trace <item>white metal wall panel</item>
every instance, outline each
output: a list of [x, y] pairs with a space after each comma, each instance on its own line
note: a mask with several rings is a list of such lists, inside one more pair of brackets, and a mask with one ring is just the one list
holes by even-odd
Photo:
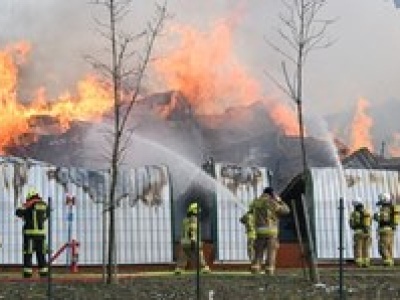
[[[79, 263], [85, 265], [97, 265], [103, 262], [106, 238], [103, 228], [103, 224], [108, 224], [107, 214], [103, 213], [106, 207], [104, 202], [106, 198], [109, 184], [109, 179], [106, 172], [93, 171], [77, 168], [60, 168], [41, 162], [31, 160], [27, 161], [9, 157], [0, 158], [0, 236], [3, 246], [0, 252], [0, 264], [22, 264], [22, 221], [15, 216], [15, 208], [24, 201], [24, 197], [30, 185], [35, 187], [47, 202], [50, 196], [52, 200], [52, 247], [53, 253], [68, 241], [68, 208], [65, 202], [67, 192], [75, 196], [76, 204], [73, 208], [72, 237], [80, 242], [79, 255]], [[167, 167], [162, 166], [148, 166], [124, 172], [120, 177], [121, 183], [117, 189], [118, 195], [126, 195], [121, 198], [120, 205], [116, 210], [117, 263], [121, 264], [164, 263], [173, 262], [171, 224], [172, 220], [170, 186]], [[54, 263], [60, 265], [67, 263], [67, 256], [65, 251]]]
[[[356, 169], [346, 169], [343, 171], [338, 168], [311, 168], [312, 184], [313, 190], [311, 191], [313, 202], [312, 212], [311, 216], [315, 234], [316, 254], [319, 259], [334, 259], [339, 258], [339, 200], [342, 196], [344, 200], [344, 258], [353, 258], [352, 231], [349, 226], [349, 217], [352, 210], [352, 201], [358, 197], [362, 199], [366, 207], [373, 213], [378, 211], [376, 204], [378, 200], [378, 195], [383, 192], [388, 192], [398, 198], [400, 194], [399, 177], [397, 171]], [[373, 221], [372, 234], [372, 258], [379, 258], [377, 239], [377, 224]], [[400, 258], [400, 233], [397, 229], [395, 239], [394, 256]]]
[[141, 198], [135, 206], [130, 205], [128, 201], [123, 201], [116, 215], [117, 221], [117, 238], [118, 250], [117, 259], [120, 264], [143, 263], [168, 263], [173, 261], [171, 210], [170, 191], [166, 167], [158, 167], [154, 166], [151, 168], [145, 167], [130, 171], [125, 178], [131, 178], [133, 183], [137, 178], [141, 179], [136, 183], [139, 193], [134, 198]]
[[248, 261], [247, 250], [247, 240], [244, 226], [239, 221], [240, 217], [246, 212], [251, 201], [260, 195], [264, 187], [267, 186], [269, 181], [266, 169], [257, 167], [242, 167], [237, 165], [218, 163], [215, 166], [216, 179], [218, 183], [216, 191], [217, 223], [217, 260], [222, 261]]

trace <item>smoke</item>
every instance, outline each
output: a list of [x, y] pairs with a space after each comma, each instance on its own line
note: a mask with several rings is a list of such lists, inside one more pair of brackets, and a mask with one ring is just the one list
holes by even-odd
[[89, 49], [87, 39], [89, 33], [87, 21], [87, 11], [78, 8], [82, 6], [82, 1], [53, 1], [49, 0], [37, 1], [28, 0], [24, 1], [5, 0], [0, 2], [0, 11], [2, 11], [0, 22], [0, 26], [4, 29], [0, 38], [0, 46], [22, 40], [29, 42], [32, 46], [28, 65], [20, 70], [21, 79], [19, 86], [20, 99], [29, 100], [38, 87], [45, 87], [51, 97], [70, 88], [75, 83], [89, 70], [82, 61], [82, 54]]
[[[305, 87], [307, 98], [304, 102], [305, 114], [325, 115], [334, 112], [350, 111], [361, 93], [371, 102], [371, 114], [376, 122], [372, 128], [375, 145], [383, 140], [390, 140], [400, 129], [396, 123], [395, 110], [389, 110], [394, 105], [384, 102], [395, 97], [400, 93], [397, 77], [396, 59], [400, 45], [399, 33], [400, 27], [398, 15], [391, 4], [372, 1], [355, 0], [354, 5], [349, 6], [347, 0], [338, 0], [330, 2], [323, 13], [323, 17], [339, 18], [330, 31], [331, 36], [338, 39], [334, 46], [312, 55], [307, 63]], [[60, 1], [56, 0], [1, 0], [0, 5], [0, 27], [3, 28], [0, 38], [0, 46], [20, 40], [26, 40], [32, 44], [29, 62], [20, 69], [21, 78], [18, 91], [21, 101], [28, 101], [39, 87], [46, 87], [49, 98], [71, 88], [91, 70], [90, 64], [84, 61], [84, 56], [90, 54], [107, 62], [106, 42], [96, 33], [97, 27], [93, 17], [106, 21], [106, 17], [99, 8], [81, 0]], [[276, 90], [263, 74], [266, 68], [276, 75], [280, 75], [280, 57], [269, 48], [263, 38], [273, 39], [277, 38], [275, 29], [279, 24], [278, 13], [285, 9], [278, 0], [274, 1], [207, 0], [201, 1], [169, 0], [168, 4], [174, 23], [191, 25], [201, 30], [206, 30], [215, 25], [216, 20], [224, 19], [235, 19], [235, 24], [232, 39], [233, 50], [237, 58], [260, 84], [263, 93], [269, 95]], [[124, 25], [126, 30], [140, 33], [154, 12], [154, 1], [142, 0], [132, 2], [132, 14]], [[156, 46], [158, 55], [162, 56], [169, 36], [164, 36]], [[233, 143], [236, 139], [236, 135], [220, 134], [221, 138]], [[378, 49], [370, 46], [371, 40], [380, 45]], [[180, 145], [176, 147], [187, 153], [191, 151]], [[162, 88], [148, 92], [162, 92]], [[348, 124], [348, 119], [339, 125]], [[254, 149], [247, 152], [258, 152]]]
[[[20, 98], [27, 102], [35, 92], [38, 87], [44, 87], [51, 98], [73, 88], [75, 83], [93, 71], [92, 66], [85, 58], [89, 55], [106, 64], [110, 61], [110, 53], [107, 28], [99, 24], [107, 24], [108, 17], [103, 6], [80, 0], [63, 1], [51, 0], [1, 0], [0, 5], [0, 27], [4, 29], [0, 37], [0, 47], [21, 40], [29, 42], [32, 46], [28, 65], [20, 70], [21, 79], [18, 90]], [[143, 31], [154, 12], [154, 1], [142, 1], [138, 4], [134, 0], [121, 30], [133, 34], [137, 34]]]
[[[306, 108], [318, 113], [337, 112], [348, 109], [350, 103], [356, 102], [360, 93], [375, 103], [380, 103], [399, 94], [396, 63], [400, 45], [399, 33], [400, 29], [398, 14], [391, 2], [355, 0], [353, 5], [349, 6], [347, 0], [329, 1], [321, 17], [338, 19], [329, 32], [330, 36], [337, 41], [334, 46], [314, 54], [308, 60], [306, 89], [308, 98], [312, 100], [312, 105]], [[104, 20], [98, 8], [82, 0], [59, 1], [55, 0], [1, 0], [0, 5], [0, 25], [3, 29], [0, 38], [0, 45], [22, 39], [32, 42], [35, 66], [31, 66], [25, 75], [28, 87], [46, 86], [50, 91], [67, 89], [70, 84], [77, 81], [91, 67], [82, 60], [83, 55], [90, 54], [102, 55], [104, 48], [103, 40], [95, 33], [94, 15]], [[264, 37], [277, 41], [276, 29], [279, 25], [278, 14], [285, 9], [279, 0], [270, 1], [209, 0], [201, 1], [169, 0], [168, 5], [174, 22], [184, 23], [203, 29], [222, 17], [226, 17], [235, 14], [239, 15], [239, 22], [235, 32], [235, 46], [237, 52], [256, 76], [262, 79], [265, 89], [270, 90], [273, 86], [262, 74], [267, 67], [273, 73], [280, 75], [280, 58], [265, 44]], [[142, 0], [132, 2], [132, 16], [126, 26], [134, 32], [140, 32], [154, 11], [154, 1]], [[371, 40], [375, 41], [379, 48], [370, 47]], [[329, 105], [335, 101], [335, 106]]]
[[[128, 124], [125, 128], [125, 134], [122, 140], [121, 149], [124, 149], [121, 161], [121, 165], [127, 168], [139, 167], [145, 165], [167, 165], [177, 180], [177, 190], [184, 192], [190, 184], [195, 181], [202, 171], [200, 166], [204, 158], [204, 144], [201, 130], [188, 105], [179, 93], [164, 93], [162, 94], [155, 94], [135, 105]], [[93, 124], [87, 132], [83, 148], [86, 163], [93, 168], [109, 168], [113, 136], [112, 122], [105, 121], [99, 124]], [[211, 185], [205, 181], [206, 186]]]
[[[306, 121], [307, 134], [323, 142], [325, 146], [323, 147], [323, 151], [327, 158], [326, 165], [332, 165], [341, 166], [341, 160], [338, 152], [338, 148], [335, 144], [335, 138], [334, 134], [330, 130], [327, 121], [320, 116], [311, 114], [307, 116]], [[311, 165], [312, 167], [312, 160]]]

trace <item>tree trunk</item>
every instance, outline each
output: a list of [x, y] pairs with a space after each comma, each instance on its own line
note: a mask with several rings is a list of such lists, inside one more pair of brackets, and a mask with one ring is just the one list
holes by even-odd
[[112, 66], [114, 109], [114, 137], [111, 164], [111, 179], [109, 197], [109, 220], [110, 224], [109, 229], [108, 252], [107, 279], [107, 283], [109, 284], [114, 282], [114, 270], [115, 246], [115, 195], [118, 177], [119, 148], [121, 135], [120, 134], [120, 113], [119, 106], [120, 108], [119, 93], [119, 81], [120, 83], [119, 71], [117, 61], [118, 49], [117, 51], [116, 34], [115, 5], [114, 0], [110, 0], [110, 28], [112, 52]]

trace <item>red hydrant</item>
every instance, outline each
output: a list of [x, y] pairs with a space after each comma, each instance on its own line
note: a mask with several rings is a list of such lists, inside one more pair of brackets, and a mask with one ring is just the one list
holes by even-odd
[[73, 273], [77, 273], [78, 271], [79, 250], [79, 242], [73, 239], [72, 239], [70, 243], [71, 251], [71, 272]]

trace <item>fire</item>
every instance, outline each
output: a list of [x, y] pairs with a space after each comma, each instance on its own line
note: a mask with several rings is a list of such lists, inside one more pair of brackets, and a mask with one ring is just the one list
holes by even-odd
[[[209, 32], [204, 32], [188, 26], [174, 26], [171, 31], [179, 36], [178, 45], [153, 64], [155, 71], [164, 81], [167, 89], [178, 91], [183, 94], [193, 107], [197, 114], [218, 114], [233, 106], [246, 106], [261, 100], [267, 105], [269, 115], [278, 126], [282, 128], [285, 134], [292, 135], [299, 135], [295, 115], [291, 108], [275, 100], [265, 99], [260, 82], [251, 75], [249, 70], [239, 61], [233, 50], [233, 29], [238, 20], [237, 16], [225, 22], [217, 22]], [[111, 109], [113, 105], [112, 96], [109, 87], [104, 86], [95, 76], [88, 76], [77, 83], [74, 93], [66, 92], [50, 100], [46, 94], [46, 90], [42, 87], [37, 87], [33, 99], [19, 99], [18, 95], [19, 81], [19, 70], [25, 66], [31, 46], [26, 41], [8, 46], [0, 50], [0, 154], [5, 154], [10, 146], [19, 145], [26, 145], [37, 140], [40, 135], [47, 134], [60, 134], [68, 130], [74, 121], [92, 121], [101, 120], [103, 114]]]
[[178, 35], [180, 43], [155, 63], [155, 70], [165, 83], [169, 90], [179, 90], [195, 109], [197, 114], [217, 114], [222, 113], [228, 108], [234, 106], [246, 106], [262, 99], [267, 106], [269, 115], [274, 122], [288, 135], [300, 135], [294, 111], [288, 106], [276, 100], [266, 99], [262, 94], [261, 85], [240, 62], [235, 55], [233, 41], [233, 27], [238, 21], [239, 17], [235, 16], [226, 22], [219, 21], [209, 32], [203, 32], [195, 28], [184, 25], [171, 28], [172, 32]]
[[276, 125], [277, 124], [282, 129], [285, 135], [292, 136], [299, 136], [299, 126], [297, 122], [297, 117], [295, 111], [289, 107], [277, 101], [270, 100], [267, 105], [269, 110], [270, 116]]
[[38, 88], [34, 99], [30, 101], [28, 105], [23, 105], [17, 96], [19, 68], [24, 64], [30, 51], [29, 43], [24, 42], [11, 45], [0, 51], [0, 150], [0, 154], [4, 154], [7, 146], [30, 143], [36, 140], [39, 134], [43, 133], [36, 130], [36, 127], [40, 125], [40, 119], [51, 119], [54, 125], [60, 133], [64, 132], [70, 128], [71, 122], [79, 120], [84, 121], [90, 120], [93, 121], [99, 119], [105, 111], [107, 111], [112, 107], [111, 94], [109, 90], [105, 87], [93, 76], [88, 76], [77, 84], [77, 91], [74, 96], [67, 92], [55, 99], [46, 99], [46, 92], [44, 88]]
[[202, 32], [192, 27], [182, 25], [173, 27], [171, 31], [180, 37], [180, 44], [164, 57], [155, 63], [155, 69], [165, 83], [168, 89], [180, 91], [190, 102], [199, 114], [221, 113], [230, 106], [237, 105], [248, 105], [260, 99], [262, 93], [259, 82], [250, 76], [248, 72], [239, 62], [233, 53], [232, 22], [218, 22], [210, 32]]
[[366, 112], [369, 106], [367, 99], [360, 98], [357, 103], [355, 114], [353, 118], [351, 126], [350, 147], [351, 150], [354, 151], [360, 148], [365, 147], [372, 151], [374, 149], [371, 135], [370, 131], [373, 124], [373, 120]]

